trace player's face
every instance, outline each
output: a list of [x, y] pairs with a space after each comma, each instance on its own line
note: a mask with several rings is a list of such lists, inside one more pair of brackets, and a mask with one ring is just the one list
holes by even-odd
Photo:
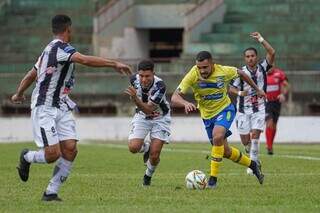
[[196, 65], [199, 70], [200, 74], [203, 79], [208, 79], [212, 72], [212, 60], [206, 59], [202, 61], [196, 61]]
[[153, 82], [154, 78], [154, 72], [151, 70], [139, 70], [138, 75], [139, 73], [140, 82], [141, 86], [145, 88], [149, 87]]
[[244, 55], [246, 64], [250, 66], [251, 67], [252, 67], [256, 66], [257, 62], [257, 57], [256, 53], [252, 50], [247, 50]]

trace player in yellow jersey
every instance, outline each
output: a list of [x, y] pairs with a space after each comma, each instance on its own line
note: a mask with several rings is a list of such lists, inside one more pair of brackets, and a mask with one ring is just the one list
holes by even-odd
[[[263, 184], [264, 176], [261, 171], [259, 163], [252, 160], [237, 149], [228, 145], [226, 138], [232, 134], [229, 129], [235, 116], [235, 109], [228, 96], [227, 91], [230, 81], [238, 77], [242, 79], [255, 89], [259, 96], [265, 96], [264, 91], [259, 89], [252, 79], [243, 72], [235, 67], [225, 66], [220, 65], [213, 62], [211, 54], [206, 51], [200, 51], [196, 57], [196, 64], [185, 76], [172, 96], [172, 105], [178, 107], [184, 107], [186, 115], [187, 114], [192, 111], [199, 109], [211, 144], [212, 144], [211, 159], [211, 171], [208, 183], [208, 188], [215, 188], [217, 184], [217, 178], [219, 165], [224, 157], [252, 169], [260, 184]], [[185, 100], [183, 96], [190, 87], [193, 91], [194, 97], [197, 102], [197, 107], [192, 103]]]

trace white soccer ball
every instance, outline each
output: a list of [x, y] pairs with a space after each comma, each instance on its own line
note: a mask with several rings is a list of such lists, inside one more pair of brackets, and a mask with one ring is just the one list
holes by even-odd
[[202, 171], [198, 170], [194, 170], [190, 172], [189, 172], [186, 177], [185, 179], [186, 183], [186, 187], [189, 189], [198, 189], [202, 190], [206, 188], [207, 183], [207, 179], [206, 176]]

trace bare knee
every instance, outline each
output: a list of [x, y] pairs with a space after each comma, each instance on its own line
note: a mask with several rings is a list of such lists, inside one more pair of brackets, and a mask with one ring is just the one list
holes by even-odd
[[213, 141], [214, 145], [219, 145], [219, 146], [223, 144], [224, 140], [224, 135], [220, 134], [216, 134], [213, 138]]
[[47, 163], [52, 163], [56, 161], [56, 160], [60, 158], [61, 154], [61, 152], [59, 146], [49, 146], [45, 148], [45, 158]]
[[159, 161], [160, 156], [160, 152], [158, 151], [151, 151], [149, 157], [150, 160], [152, 165], [154, 165], [158, 163]]
[[134, 154], [134, 153], [138, 153], [140, 151], [142, 144], [131, 141], [129, 141], [128, 147], [130, 152]]

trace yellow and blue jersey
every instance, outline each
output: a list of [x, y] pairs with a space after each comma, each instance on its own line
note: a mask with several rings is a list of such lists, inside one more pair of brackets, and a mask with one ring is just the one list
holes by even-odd
[[204, 119], [209, 119], [215, 116], [221, 112], [230, 105], [231, 101], [228, 95], [228, 86], [230, 81], [238, 77], [237, 69], [236, 67], [217, 65], [219, 64], [214, 64], [212, 74], [206, 79], [201, 78], [200, 72], [197, 66], [192, 67], [192, 68], [186, 75], [181, 82], [178, 87], [179, 91], [184, 94], [191, 88], [194, 94], [194, 97], [197, 102], [197, 107], [200, 111], [201, 117]]

